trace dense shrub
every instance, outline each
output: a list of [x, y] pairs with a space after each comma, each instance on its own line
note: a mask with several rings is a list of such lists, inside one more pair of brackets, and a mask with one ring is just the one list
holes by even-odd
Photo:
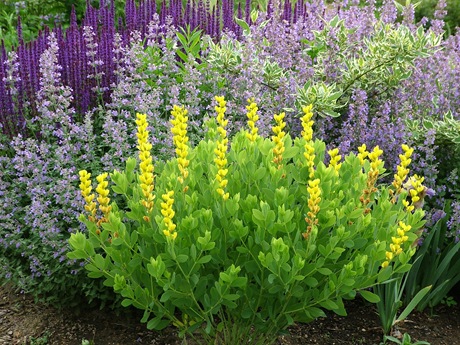
[[[405, 204], [407, 191], [402, 189], [403, 176], [391, 186], [376, 186], [378, 177], [384, 170], [378, 146], [368, 152], [364, 146], [359, 155], [350, 154], [342, 159], [336, 150], [329, 150], [330, 164], [323, 164], [327, 146], [321, 140], [313, 140], [312, 106], [303, 107], [302, 137], [296, 139], [285, 133], [284, 113], [275, 116], [271, 139], [259, 137], [257, 106], [251, 99], [248, 109], [250, 132], [239, 130], [228, 148], [226, 109], [224, 97], [216, 97], [217, 127], [193, 149], [189, 147], [187, 132], [187, 110], [176, 106], [172, 112], [172, 131], [177, 157], [154, 166], [150, 152], [146, 115], [136, 114], [139, 169], [134, 158], [127, 159], [125, 171], [113, 171], [108, 184], [106, 172], [97, 176], [97, 187], [92, 185], [91, 174], [80, 170], [81, 190], [86, 202], [84, 215], [80, 218], [88, 228], [88, 235], [79, 232], [71, 235], [70, 241], [73, 251], [68, 254], [70, 258], [86, 260], [90, 278], [105, 278], [104, 282], [123, 296], [122, 304], [145, 310], [143, 320], [150, 329], [162, 329], [169, 325], [176, 325], [182, 333], [191, 336], [198, 330], [205, 338], [205, 343], [236, 344], [273, 344], [279, 332], [295, 322], [309, 322], [325, 314], [324, 309], [345, 316], [344, 299], [354, 298], [358, 289], [367, 300], [376, 301], [377, 297], [365, 289], [391, 278], [394, 273], [408, 271], [418, 231], [424, 223], [422, 209], [415, 208], [417, 193], [411, 193], [412, 201]], [[123, 196], [123, 204], [112, 202], [108, 197], [110, 189]]]
[[[440, 50], [434, 53], [431, 46], [440, 32], [441, 23], [435, 22], [426, 33], [413, 24], [409, 10], [404, 25], [397, 24], [394, 3], [386, 0], [382, 9], [375, 11], [374, 6], [326, 6], [320, 2], [297, 3], [293, 10], [288, 6], [279, 11], [269, 6], [267, 14], [254, 12], [253, 19], [248, 18], [242, 5], [239, 18], [255, 24], [248, 27], [241, 21], [235, 22], [227, 6], [214, 15], [222, 16], [221, 26], [217, 27], [202, 7], [188, 13], [197, 25], [182, 29], [182, 37], [177, 34], [177, 16], [166, 17], [175, 7], [164, 7], [157, 15], [148, 1], [138, 8], [131, 2], [126, 3], [126, 24], [115, 30], [113, 6], [90, 9], [81, 26], [73, 19], [68, 31], [45, 32], [36, 41], [20, 46], [16, 52], [1, 51], [0, 76], [0, 112], [3, 132], [9, 137], [1, 143], [1, 197], [0, 220], [6, 224], [0, 231], [1, 274], [26, 290], [58, 302], [62, 296], [57, 286], [68, 278], [77, 290], [93, 296], [99, 293], [93, 282], [84, 278], [78, 265], [71, 261], [57, 262], [67, 251], [66, 239], [80, 226], [76, 220], [83, 201], [77, 192], [77, 170], [86, 169], [96, 174], [104, 169], [121, 169], [126, 157], [133, 155], [136, 145], [134, 114], [139, 111], [147, 115], [155, 160], [169, 159], [173, 152], [173, 144], [168, 134], [170, 110], [175, 103], [189, 108], [191, 144], [197, 144], [204, 134], [203, 122], [212, 108], [210, 101], [215, 94], [224, 94], [228, 100], [229, 134], [237, 133], [245, 121], [245, 98], [258, 97], [261, 109], [260, 133], [269, 135], [273, 114], [286, 111], [287, 128], [294, 135], [300, 133], [300, 121], [297, 115], [302, 102], [313, 102], [318, 110], [315, 131], [329, 148], [340, 147], [342, 153], [356, 152], [360, 143], [383, 148], [388, 171], [395, 167], [401, 142], [410, 141], [417, 153], [413, 169], [426, 177], [427, 184], [442, 197], [457, 198], [458, 173], [443, 173], [439, 160], [446, 157], [446, 171], [455, 171], [455, 161], [448, 155], [435, 156], [441, 128], [424, 135], [423, 123], [407, 124], [422, 117], [443, 120], [449, 110], [454, 121], [459, 120], [456, 72], [458, 68], [459, 36], [453, 36], [443, 42]], [[377, 50], [379, 41], [391, 52], [391, 40], [397, 37], [415, 40], [404, 56], [394, 55], [394, 61], [372, 70], [372, 50]], [[361, 57], [367, 72], [362, 78], [353, 78], [347, 60], [359, 67]], [[195, 45], [189, 40], [193, 35], [201, 37]], [[388, 40], [382, 34], [386, 29], [390, 34]]]

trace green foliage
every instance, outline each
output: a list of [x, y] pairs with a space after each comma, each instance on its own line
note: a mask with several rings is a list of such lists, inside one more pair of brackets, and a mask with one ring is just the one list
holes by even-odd
[[[308, 230], [305, 218], [310, 211], [311, 181], [304, 157], [305, 139], [284, 137], [283, 165], [279, 170], [273, 162], [274, 142], [260, 137], [252, 144], [242, 130], [233, 139], [228, 155], [228, 185], [224, 188], [231, 195], [226, 201], [217, 191], [217, 168], [213, 163], [217, 143], [209, 138], [201, 141], [189, 154], [188, 176], [183, 184], [177, 179], [181, 175], [176, 158], [155, 166], [155, 206], [150, 212], [141, 204], [142, 194], [135, 158], [127, 159], [125, 171], [111, 173], [112, 190], [124, 198], [124, 205], [113, 202], [108, 221], [98, 225], [82, 215], [79, 219], [86, 224], [88, 232], [72, 234], [69, 242], [72, 249], [68, 257], [85, 261], [89, 277], [104, 279], [104, 285], [112, 287], [123, 297], [122, 305], [135, 307], [144, 310], [143, 320], [149, 329], [161, 329], [172, 324], [179, 328], [181, 335], [192, 335], [198, 330], [208, 342], [218, 339], [225, 343], [272, 343], [279, 332], [295, 322], [308, 322], [325, 315], [323, 310], [330, 310], [340, 315], [346, 315], [343, 300], [353, 298], [359, 289], [367, 299], [376, 302], [378, 298], [365, 289], [390, 279], [394, 272], [406, 270], [413, 251], [409, 247], [417, 238], [416, 233], [408, 232], [409, 240], [390, 266], [380, 269], [391, 239], [396, 234], [398, 221], [403, 221], [418, 230], [423, 224], [423, 211], [419, 209], [414, 213], [407, 213], [401, 202], [394, 204], [390, 201], [389, 188], [383, 185], [372, 195], [369, 205], [363, 205], [359, 198], [367, 187], [368, 161], [363, 166], [353, 153], [345, 158], [338, 174], [333, 167], [324, 165], [325, 143], [317, 140], [313, 144], [315, 152], [314, 178], [320, 181], [321, 198], [317, 200], [320, 210], [316, 218], [318, 223]], [[166, 211], [165, 193], [174, 191], [172, 222], [178, 226], [176, 240], [164, 235]]]
[[70, 14], [73, 5], [75, 7], [78, 19], [82, 17], [86, 7], [85, 1], [81, 0], [29, 0], [25, 1], [13, 0], [6, 0], [5, 5], [0, 13], [0, 41], [4, 40], [7, 51], [18, 45], [17, 29], [18, 19], [19, 15], [21, 19], [23, 41], [28, 42], [36, 38], [39, 31], [43, 30], [45, 26], [53, 28], [56, 23], [66, 27], [70, 21]]
[[442, 119], [431, 118], [422, 114], [411, 120], [406, 120], [406, 125], [411, 134], [415, 145], [423, 145], [427, 131], [434, 131], [435, 135], [435, 156], [437, 160], [437, 179], [439, 185], [446, 185], [452, 194], [444, 196], [447, 198], [456, 198], [460, 197], [460, 185], [456, 182], [458, 178], [458, 163], [460, 160], [460, 120], [455, 119], [450, 111], [444, 115]]
[[[397, 27], [379, 22], [375, 26], [374, 34], [363, 39], [362, 44], [358, 47], [350, 46], [349, 35], [353, 33], [354, 29], [347, 29], [343, 20], [336, 16], [327, 24], [323, 30], [315, 32], [315, 38], [312, 42], [305, 40], [307, 54], [315, 61], [315, 74], [317, 82], [309, 82], [300, 89], [298, 95], [298, 101], [299, 105], [314, 104], [318, 107], [319, 114], [325, 116], [338, 116], [337, 110], [343, 107], [348, 103], [351, 88], [360, 88], [376, 95], [386, 93], [399, 87], [400, 83], [411, 75], [411, 68], [416, 58], [429, 56], [440, 46], [441, 38], [432, 33], [426, 34], [421, 26], [414, 34], [408, 27], [402, 25]], [[327, 85], [322, 81], [327, 79], [325, 68], [328, 64], [327, 59], [331, 58], [329, 47], [332, 32], [335, 38], [334, 44], [338, 47], [336, 52], [337, 66], [341, 67], [341, 77], [336, 83]]]
[[450, 149], [456, 151], [460, 151], [460, 120], [455, 119], [450, 111], [444, 115], [443, 119], [424, 118], [413, 120], [408, 120], [406, 125], [410, 128], [415, 140], [421, 142], [423, 139], [425, 133], [430, 130], [436, 131], [436, 139], [435, 144], [445, 146], [450, 146]]
[[42, 336], [37, 338], [33, 337], [32, 337], [29, 339], [30, 343], [30, 345], [45, 345], [49, 344], [49, 332], [44, 332], [46, 333]]
[[374, 292], [380, 297], [380, 301], [377, 302], [377, 308], [384, 334], [384, 338], [391, 333], [392, 329], [400, 322], [405, 320], [410, 313], [420, 304], [420, 302], [428, 293], [431, 290], [432, 286], [430, 285], [418, 290], [416, 294], [409, 299], [407, 304], [403, 311], [398, 316], [398, 311], [403, 305], [402, 301], [404, 288], [409, 278], [407, 271], [399, 274], [396, 274], [394, 278], [381, 284], [377, 285], [373, 288]]
[[175, 33], [180, 43], [180, 47], [176, 51], [176, 53], [183, 62], [179, 64], [184, 69], [184, 63], [189, 62], [189, 57], [192, 56], [194, 60], [200, 59], [200, 54], [204, 47], [201, 39], [201, 35], [202, 31], [197, 29], [191, 30], [189, 24], [184, 28], [180, 27], [178, 32]]
[[405, 333], [402, 338], [403, 339], [399, 339], [392, 336], [385, 336], [384, 339], [384, 343], [381, 344], [389, 344], [386, 342], [390, 341], [395, 344], [402, 345], [430, 345], [430, 343], [423, 341], [418, 341], [412, 342], [412, 340], [409, 334]]
[[[447, 12], [446, 17], [443, 19], [446, 23], [445, 29], [447, 34], [454, 34], [457, 27], [460, 26], [460, 2], [453, 0], [446, 0], [447, 5], [445, 9]], [[430, 18], [430, 19], [434, 17], [434, 13], [438, 2], [437, 0], [418, 0], [419, 5], [416, 8], [415, 13], [416, 21], [420, 20], [424, 17]]]
[[441, 219], [430, 229], [421, 246], [413, 257], [414, 260], [412, 268], [408, 273], [407, 283], [404, 290], [405, 294], [404, 301], [407, 303], [423, 286], [432, 285], [432, 290], [421, 301], [417, 308], [420, 312], [428, 307], [432, 308], [442, 302], [447, 296], [449, 292], [460, 280], [460, 243], [448, 238], [449, 231], [446, 225], [451, 213], [449, 204], [446, 203], [445, 210], [446, 216]]

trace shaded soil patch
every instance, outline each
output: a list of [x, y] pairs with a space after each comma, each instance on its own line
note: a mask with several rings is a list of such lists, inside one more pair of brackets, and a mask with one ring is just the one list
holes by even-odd
[[[77, 313], [74, 309], [57, 310], [51, 307], [33, 303], [33, 298], [17, 293], [7, 286], [0, 287], [0, 345], [35, 344], [81, 345], [83, 339], [93, 341], [95, 345], [118, 345], [141, 344], [176, 345], [182, 344], [175, 329], [169, 328], [161, 332], [149, 331], [139, 322], [140, 314], [135, 311], [128, 311], [117, 314], [110, 310], [95, 309]], [[382, 337], [378, 316], [373, 305], [360, 300], [346, 302], [348, 317], [341, 317], [329, 312], [327, 318], [319, 319], [309, 324], [299, 324], [290, 328], [290, 335], [279, 336], [278, 345], [306, 345], [310, 344], [333, 345], [379, 345]], [[421, 313], [415, 312], [404, 322], [399, 325], [400, 334], [409, 333], [413, 340], [423, 340], [435, 345], [460, 345], [460, 305], [449, 307], [441, 305], [430, 313]], [[460, 295], [457, 291], [454, 296], [460, 304]]]

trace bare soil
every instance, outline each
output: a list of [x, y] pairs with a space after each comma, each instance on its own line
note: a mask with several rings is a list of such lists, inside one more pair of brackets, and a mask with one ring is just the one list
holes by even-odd
[[[43, 345], [47, 344], [64, 345], [81, 345], [83, 338], [95, 345], [122, 345], [139, 344], [178, 345], [182, 343], [173, 327], [160, 332], [147, 330], [140, 322], [140, 314], [135, 311], [127, 310], [118, 315], [110, 310], [92, 309], [78, 312], [74, 309], [57, 310], [51, 307], [33, 303], [32, 297], [16, 293], [10, 286], [2, 286], [0, 290], [0, 345]], [[382, 339], [382, 334], [378, 317], [373, 305], [357, 299], [346, 303], [348, 316], [341, 317], [331, 313], [326, 317], [309, 324], [298, 324], [289, 329], [291, 335], [279, 336], [278, 345], [299, 345], [303, 344], [338, 345], [379, 345]], [[458, 305], [449, 307], [442, 304], [430, 313], [413, 312], [405, 322], [399, 324], [398, 330], [401, 334], [410, 333], [413, 342], [417, 340], [429, 341], [433, 345], [460, 345], [460, 293], [453, 292]]]

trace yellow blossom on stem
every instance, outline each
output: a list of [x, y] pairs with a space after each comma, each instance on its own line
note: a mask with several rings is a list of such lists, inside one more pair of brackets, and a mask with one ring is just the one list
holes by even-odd
[[397, 195], [401, 194], [403, 184], [410, 170], [407, 168], [411, 162], [410, 158], [414, 150], [406, 145], [404, 143], [402, 146], [404, 153], [399, 155], [400, 163], [397, 167], [397, 172], [394, 176], [394, 179], [392, 183], [395, 189], [394, 192], [392, 189], [390, 192], [393, 196], [391, 201], [395, 204]]
[[307, 190], [309, 194], [308, 202], [308, 207], [309, 211], [307, 212], [307, 216], [304, 220], [308, 223], [306, 231], [302, 234], [304, 238], [308, 238], [314, 226], [317, 226], [318, 220], [316, 217], [320, 209], [319, 204], [321, 200], [321, 190], [319, 187], [320, 179], [309, 180]]
[[358, 146], [358, 155], [357, 155], [360, 161], [360, 164], [363, 165], [366, 158], [368, 157], [369, 153], [367, 150], [366, 144], [362, 144], [359, 148]]
[[141, 202], [149, 213], [151, 211], [154, 205], [154, 200], [155, 196], [153, 195], [154, 183], [154, 165], [153, 167], [151, 152], [152, 146], [149, 141], [149, 132], [147, 129], [148, 124], [146, 119], [146, 115], [137, 113], [136, 116], [137, 131], [138, 145], [140, 164], [140, 177], [139, 175], [140, 186], [142, 190], [143, 198]]
[[97, 199], [99, 206], [99, 210], [102, 212], [103, 216], [99, 221], [100, 223], [108, 221], [108, 217], [112, 207], [109, 206], [110, 198], [108, 197], [109, 193], [107, 177], [108, 177], [108, 173], [102, 173], [96, 177], [98, 184], [96, 188], [96, 191], [98, 195]]
[[284, 121], [285, 115], [284, 111], [278, 115], [274, 115], [274, 120], [275, 118], [276, 125], [271, 128], [274, 134], [272, 137], [272, 140], [275, 144], [273, 151], [274, 158], [273, 161], [277, 166], [279, 170], [282, 166], [282, 161], [283, 157], [282, 155], [285, 150], [284, 143], [284, 139], [286, 134], [283, 130], [287, 124]]
[[173, 137], [173, 141], [176, 148], [175, 151], [176, 152], [179, 170], [181, 174], [178, 178], [179, 182], [182, 184], [187, 177], [189, 173], [187, 168], [189, 164], [189, 160], [187, 159], [188, 153], [188, 146], [187, 125], [188, 117], [186, 116], [188, 112], [185, 108], [174, 105], [173, 109], [171, 112], [172, 118], [171, 120]]
[[388, 266], [391, 260], [393, 260], [397, 255], [401, 254], [403, 250], [402, 245], [410, 238], [405, 234], [411, 230], [411, 226], [404, 223], [405, 222], [399, 221], [399, 226], [397, 230], [398, 236], [396, 237], [392, 237], [392, 242], [389, 246], [391, 251], [386, 251], [386, 260], [380, 265], [384, 268]]
[[252, 98], [247, 100], [248, 104], [250, 105], [246, 106], [247, 112], [247, 116], [248, 120], [247, 123], [250, 131], [247, 134], [246, 132], [246, 136], [251, 142], [255, 142], [257, 138], [258, 134], [258, 128], [256, 124], [259, 119], [259, 117], [257, 113], [258, 109], [257, 105], [254, 100], [254, 98]]
[[408, 196], [410, 196], [410, 202], [407, 200], [403, 200], [403, 204], [408, 212], [411, 212], [418, 208], [423, 207], [424, 198], [427, 192], [427, 188], [423, 184], [424, 178], [417, 175], [413, 175], [409, 179], [403, 186], [408, 192]]
[[370, 169], [367, 176], [366, 188], [364, 189], [363, 193], [360, 198], [361, 203], [365, 208], [365, 213], [371, 212], [367, 206], [370, 202], [371, 198], [371, 194], [378, 190], [375, 188], [375, 184], [379, 175], [379, 168], [383, 163], [381, 159], [379, 158], [383, 152], [377, 145], [372, 152], [368, 153], [368, 155], [370, 162]]
[[82, 195], [85, 201], [84, 209], [88, 212], [88, 219], [92, 222], [96, 222], [96, 204], [94, 200], [96, 196], [90, 192], [92, 192], [91, 179], [91, 174], [84, 170], [79, 171], [80, 181], [81, 182], [79, 186]]
[[175, 213], [172, 207], [174, 202], [174, 191], [168, 191], [162, 195], [163, 202], [161, 202], [161, 213], [163, 216], [163, 223], [164, 227], [163, 232], [165, 236], [169, 239], [175, 240], [177, 236], [176, 227], [173, 221], [173, 216], [174, 218]]
[[223, 96], [216, 96], [215, 99], [217, 103], [215, 108], [217, 115], [217, 120], [218, 126], [217, 130], [219, 134], [219, 139], [217, 142], [217, 146], [214, 151], [215, 157], [214, 161], [217, 167], [218, 171], [216, 175], [216, 179], [218, 183], [217, 193], [225, 200], [229, 199], [229, 193], [224, 191], [228, 183], [226, 176], [228, 172], [227, 165], [227, 160], [226, 155], [228, 147], [228, 142], [227, 133], [225, 129], [229, 121], [224, 118], [226, 107], [226, 102]]
[[341, 159], [341, 155], [339, 155], [339, 149], [337, 148], [333, 149], [328, 151], [330, 158], [329, 166], [334, 168], [336, 175], [338, 176], [339, 171], [341, 166], [342, 166], [342, 163], [339, 163]]
[[309, 170], [309, 177], [311, 180], [314, 176], [314, 166], [315, 152], [313, 144], [313, 122], [312, 118], [313, 114], [312, 110], [313, 106], [309, 105], [302, 108], [304, 115], [301, 119], [302, 127], [303, 127], [302, 136], [305, 141], [304, 152], [304, 156], [306, 159], [306, 163]]

